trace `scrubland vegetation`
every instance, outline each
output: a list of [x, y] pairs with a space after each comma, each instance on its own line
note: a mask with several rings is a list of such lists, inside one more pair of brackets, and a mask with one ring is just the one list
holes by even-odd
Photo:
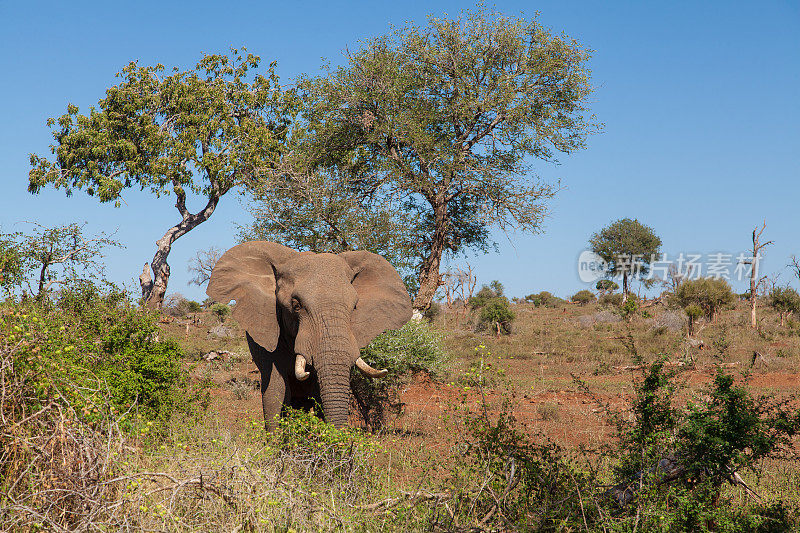
[[[77, 224], [0, 235], [0, 413], [0, 531], [682, 531], [779, 532], [800, 528], [799, 408], [795, 395], [800, 364], [800, 296], [790, 287], [771, 286], [751, 268], [749, 303], [736, 296], [726, 281], [674, 271], [665, 280], [647, 276], [663, 244], [654, 229], [633, 218], [618, 219], [581, 242], [603, 262], [602, 279], [573, 294], [559, 296], [535, 286], [526, 297], [509, 298], [499, 280], [479, 288], [471, 267], [442, 272], [442, 262], [493, 249], [496, 229], [537, 233], [560, 186], [539, 180], [532, 165], [580, 150], [603, 127], [592, 113], [591, 50], [566, 34], [479, 6], [453, 19], [431, 17], [425, 27], [411, 23], [360, 42], [339, 64], [282, 84], [274, 64], [242, 49], [204, 56], [190, 69], [129, 64], [86, 116], [74, 104], [47, 122], [55, 142], [44, 155], [31, 154], [27, 189], [35, 194], [47, 188], [80, 191], [120, 207], [128, 188], [174, 196], [179, 219], [164, 233], [139, 278], [141, 295], [132, 296], [104, 281], [103, 250], [123, 245], [104, 233], [89, 235]], [[285, 413], [274, 432], [264, 432], [257, 373], [229, 302], [194, 302], [168, 290], [170, 275], [169, 254], [178, 239], [209, 219], [228, 192], [241, 192], [253, 223], [240, 229], [240, 239], [266, 239], [311, 252], [370, 251], [384, 255], [403, 277], [421, 320], [383, 334], [362, 350], [362, 357], [390, 374], [379, 382], [351, 373], [350, 428], [337, 429], [321, 420], [319, 405]], [[213, 246], [191, 260], [192, 283], [204, 286], [222, 252]], [[752, 233], [752, 266], [766, 245], [765, 224]], [[651, 291], [658, 281], [668, 290], [648, 300], [633, 290]], [[187, 206], [187, 192], [206, 203], [193, 213]]]
[[[220, 531], [416, 530], [647, 531], [791, 531], [797, 527], [800, 496], [795, 448], [800, 421], [793, 395], [800, 351], [800, 326], [777, 312], [763, 312], [759, 330], [750, 329], [745, 302], [728, 303], [711, 316], [701, 316], [703, 345], [687, 342], [687, 313], [659, 304], [624, 321], [624, 310], [595, 303], [509, 304], [516, 317], [510, 336], [480, 327], [482, 307], [443, 309], [432, 323], [416, 322], [382, 336], [363, 351], [366, 359], [393, 370], [387, 381], [369, 381], [354, 372], [351, 429], [336, 430], [309, 412], [290, 412], [273, 434], [264, 432], [254, 374], [241, 334], [221, 339], [206, 332], [223, 317], [176, 301], [190, 316], [167, 320], [133, 303], [121, 292], [84, 284], [43, 302], [7, 301], [2, 308], [2, 524], [2, 530], [88, 530], [133, 529]], [[207, 361], [203, 356], [213, 349], [222, 356]], [[501, 296], [482, 291], [488, 300]]]

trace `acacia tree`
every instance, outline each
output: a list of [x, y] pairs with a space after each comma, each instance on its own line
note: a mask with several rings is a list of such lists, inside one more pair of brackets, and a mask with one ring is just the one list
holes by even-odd
[[301, 146], [310, 169], [336, 169], [363, 198], [394, 198], [412, 218], [417, 239], [419, 289], [412, 305], [419, 312], [428, 308], [441, 282], [440, 267], [443, 254], [454, 254], [470, 248], [488, 249], [490, 227], [539, 232], [546, 209], [544, 202], [553, 196], [557, 188], [530, 176], [532, 159], [553, 160], [556, 152], [569, 153], [584, 147], [586, 136], [598, 128], [586, 107], [591, 90], [588, 67], [589, 51], [565, 36], [552, 34], [539, 23], [479, 9], [452, 19], [430, 18], [427, 27], [408, 25], [390, 34], [368, 40], [340, 66], [319, 77], [302, 77], [298, 86], [302, 97], [304, 124]]
[[[65, 189], [68, 196], [76, 189], [82, 189], [102, 202], [113, 202], [119, 207], [123, 190], [136, 186], [157, 196], [173, 194], [180, 220], [156, 242], [157, 250], [150, 265], [146, 262], [140, 280], [143, 298], [151, 306], [160, 308], [171, 272], [167, 261], [173, 242], [210, 218], [222, 196], [259, 174], [281, 144], [288, 125], [284, 94], [280, 89], [272, 64], [266, 74], [252, 74], [259, 68], [260, 58], [234, 48], [229, 55], [205, 55], [192, 69], [165, 74], [163, 65], [141, 66], [133, 61], [117, 75], [122, 81], [106, 91], [105, 97], [84, 116], [70, 103], [64, 116], [47, 120], [56, 142], [50, 149], [54, 159], [30, 154], [29, 191], [37, 194], [46, 184]], [[205, 205], [194, 214], [187, 208], [187, 192], [205, 199]]]
[[627, 301], [629, 290], [629, 278], [643, 276], [648, 274], [651, 261], [659, 253], [661, 241], [652, 228], [641, 223], [635, 219], [625, 218], [616, 221], [596, 233], [589, 239], [590, 249], [604, 260], [610, 276], [622, 276], [623, 302]]

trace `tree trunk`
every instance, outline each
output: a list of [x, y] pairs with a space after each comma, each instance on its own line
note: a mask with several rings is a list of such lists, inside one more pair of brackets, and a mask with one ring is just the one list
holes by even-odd
[[49, 261], [44, 261], [41, 268], [40, 273], [38, 287], [37, 295], [37, 299], [42, 298], [44, 291], [45, 280], [47, 275], [47, 269], [49, 265]]
[[440, 193], [432, 203], [434, 210], [434, 233], [432, 237], [431, 246], [428, 256], [423, 263], [420, 274], [420, 286], [413, 303], [414, 314], [415, 318], [421, 319], [423, 312], [429, 308], [436, 292], [442, 284], [440, 270], [441, 258], [445, 248], [448, 222], [447, 207], [444, 197]]
[[628, 287], [628, 274], [627, 270], [623, 270], [623, 293], [622, 302], [623, 304], [627, 301], [628, 297], [629, 288]]
[[196, 214], [189, 213], [185, 206], [186, 196], [181, 187], [176, 187], [176, 207], [182, 216], [182, 220], [170, 229], [156, 242], [157, 250], [150, 265], [150, 270], [146, 262], [140, 278], [143, 300], [148, 307], [155, 309], [161, 309], [167, 288], [170, 275], [170, 268], [167, 261], [172, 245], [176, 240], [207, 220], [213, 214], [220, 197], [224, 193], [215, 188], [209, 193], [209, 198], [205, 208]]
[[750, 298], [751, 320], [751, 328], [757, 328], [756, 301], [757, 286], [756, 279], [756, 272], [755, 259], [751, 269], [750, 290]]
[[757, 295], [759, 282], [758, 277], [758, 268], [760, 256], [760, 250], [768, 245], [772, 244], [772, 241], [761, 243], [760, 238], [766, 226], [765, 220], [761, 229], [755, 228], [752, 233], [753, 252], [751, 261], [750, 290], [751, 328], [757, 328], [757, 317], [756, 313], [757, 303]]

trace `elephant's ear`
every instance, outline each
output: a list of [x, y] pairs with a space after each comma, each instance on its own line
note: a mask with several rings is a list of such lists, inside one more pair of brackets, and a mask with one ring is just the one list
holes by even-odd
[[374, 253], [363, 251], [349, 251], [338, 254], [346, 260], [355, 273], [352, 283], [358, 294], [359, 299], [352, 316], [352, 329], [359, 347], [364, 347], [374, 338], [387, 329], [398, 329], [410, 319], [412, 314], [411, 300], [406, 288], [399, 275], [392, 265], [382, 257]]
[[214, 266], [206, 293], [216, 301], [227, 304], [232, 300], [236, 301], [232, 315], [254, 340], [268, 351], [274, 351], [277, 345], [280, 327], [278, 321], [276, 302], [276, 282], [274, 268], [299, 253], [289, 248], [275, 243], [264, 241], [251, 241], [236, 246], [227, 251]]

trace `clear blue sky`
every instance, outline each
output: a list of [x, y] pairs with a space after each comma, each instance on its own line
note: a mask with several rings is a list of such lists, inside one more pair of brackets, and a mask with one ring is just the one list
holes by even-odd
[[[589, 139], [587, 150], [562, 158], [560, 165], [537, 163], [537, 174], [546, 181], [561, 180], [566, 189], [550, 204], [552, 210], [543, 235], [498, 235], [499, 253], [467, 258], [477, 269], [480, 283], [500, 279], [512, 296], [546, 289], [563, 296], [585, 287], [577, 277], [576, 260], [592, 233], [616, 218], [635, 217], [655, 228], [669, 254], [726, 252], [735, 254], [748, 248], [750, 231], [766, 217], [765, 237], [776, 242], [767, 249], [763, 272], [780, 273], [782, 283], [792, 281], [785, 266], [791, 253], [800, 254], [798, 202], [800, 195], [800, 3], [795, 1], [723, 2], [611, 2], [565, 0], [540, 2], [498, 1], [493, 6], [508, 14], [540, 12], [541, 23], [575, 38], [595, 51], [591, 64], [596, 91], [592, 107], [606, 131]], [[132, 288], [144, 262], [153, 258], [155, 240], [178, 219], [171, 198], [158, 199], [130, 190], [121, 209], [101, 204], [79, 192], [70, 198], [52, 188], [36, 196], [26, 192], [29, 153], [45, 154], [51, 139], [45, 119], [62, 114], [70, 101], [85, 111], [115, 82], [113, 75], [131, 60], [190, 68], [203, 52], [212, 53], [243, 45], [267, 61], [276, 60], [282, 80], [319, 69], [323, 57], [337, 65], [347, 47], [410, 20], [423, 24], [428, 13], [454, 15], [473, 4], [454, 2], [150, 2], [0, 2], [0, 178], [2, 182], [0, 228], [3, 232], [26, 228], [18, 222], [30, 219], [48, 225], [87, 221], [87, 231], [114, 231], [127, 248], [108, 254], [108, 277]], [[199, 249], [235, 245], [235, 223], [246, 224], [250, 220], [238, 196], [225, 196], [213, 218], [175, 243], [169, 260], [173, 270], [169, 289], [202, 299], [201, 289], [187, 286], [186, 262]]]

